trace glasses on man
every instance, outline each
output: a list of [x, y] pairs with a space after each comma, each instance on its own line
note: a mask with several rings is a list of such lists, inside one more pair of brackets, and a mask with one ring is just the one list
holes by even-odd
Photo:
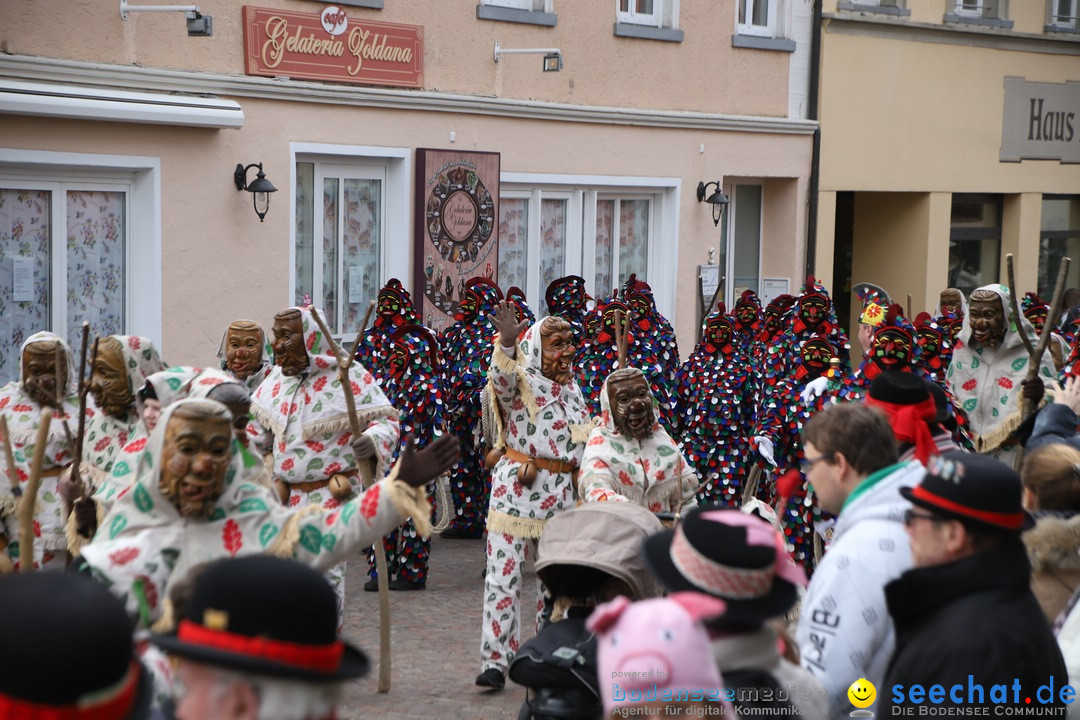
[[824, 454], [813, 458], [807, 457], [800, 459], [799, 463], [801, 471], [804, 475], [808, 474], [815, 464], [822, 461], [830, 461], [834, 458], [832, 454]]
[[936, 524], [941, 522], [945, 519], [936, 515], [928, 513], [922, 513], [912, 509], [908, 509], [904, 511], [903, 518], [904, 525], [909, 527], [913, 525], [916, 520], [922, 519]]

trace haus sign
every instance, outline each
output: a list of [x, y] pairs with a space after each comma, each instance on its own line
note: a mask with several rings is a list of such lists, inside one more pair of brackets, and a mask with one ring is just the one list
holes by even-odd
[[1038, 159], [1057, 160], [1062, 163], [1080, 163], [1080, 82], [1050, 83], [1029, 82], [1022, 78], [1006, 77], [1004, 81], [1004, 108], [1001, 146], [999, 159], [1003, 162], [1018, 162], [1024, 159]]
[[404, 87], [423, 87], [423, 27], [419, 26], [357, 19], [348, 15], [342, 7], [330, 5], [317, 14], [243, 6], [243, 24], [246, 74]]

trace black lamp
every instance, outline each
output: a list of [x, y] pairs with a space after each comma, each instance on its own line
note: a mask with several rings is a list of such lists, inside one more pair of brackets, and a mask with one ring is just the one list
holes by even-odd
[[[718, 226], [720, 220], [724, 209], [730, 202], [729, 198], [723, 193], [719, 181], [712, 181], [707, 183], [703, 182], [699, 182], [696, 192], [698, 202], [706, 201], [712, 206], [712, 218], [714, 221], [714, 226]], [[711, 185], [716, 190], [706, 197], [706, 193]]]
[[[270, 202], [269, 194], [278, 191], [264, 174], [262, 163], [246, 165], [238, 164], [234, 172], [234, 181], [238, 190], [246, 190], [253, 194], [253, 202], [254, 210], [262, 223], [268, 211]], [[258, 170], [255, 180], [250, 183], [246, 181], [247, 171], [256, 166]]]

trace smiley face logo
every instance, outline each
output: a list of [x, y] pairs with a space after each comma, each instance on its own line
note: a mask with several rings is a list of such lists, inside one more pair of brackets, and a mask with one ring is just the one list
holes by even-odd
[[850, 702], [857, 708], [866, 708], [872, 705], [876, 698], [876, 689], [874, 685], [864, 678], [860, 678], [850, 685], [847, 694]]

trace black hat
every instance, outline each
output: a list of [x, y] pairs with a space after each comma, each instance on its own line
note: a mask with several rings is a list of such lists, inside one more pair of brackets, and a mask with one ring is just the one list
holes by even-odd
[[260, 555], [213, 562], [196, 579], [184, 616], [173, 635], [153, 635], [150, 640], [167, 652], [206, 664], [262, 675], [312, 681], [334, 681], [359, 677], [367, 673], [369, 666], [366, 656], [358, 649], [337, 638], [337, 601], [335, 591], [320, 573], [295, 561]]
[[930, 392], [923, 378], [913, 373], [887, 370], [882, 372], [871, 381], [868, 391], [869, 396], [879, 401], [897, 405], [913, 405], [924, 401], [930, 397]]
[[1035, 521], [1022, 508], [1022, 484], [1019, 475], [1011, 468], [992, 457], [958, 451], [950, 451], [929, 459], [922, 481], [913, 488], [900, 488], [901, 495], [915, 505], [931, 510], [938, 515], [987, 529], [1019, 533], [1033, 526]]
[[135, 655], [132, 636], [133, 626], [121, 602], [103, 586], [86, 576], [64, 573], [35, 573], [0, 577], [0, 605], [7, 620], [3, 634], [6, 651], [0, 654], [0, 718], [78, 717], [78, 712], [103, 720], [140, 720], [148, 716], [152, 697], [152, 679]]
[[758, 623], [787, 612], [797, 600], [797, 585], [806, 585], [805, 574], [788, 555], [783, 537], [765, 520], [736, 510], [707, 507], [691, 510], [676, 528], [653, 535], [644, 541], [644, 552], [648, 565], [669, 591], [702, 592], [722, 599], [728, 604], [723, 620], [732, 623]]

